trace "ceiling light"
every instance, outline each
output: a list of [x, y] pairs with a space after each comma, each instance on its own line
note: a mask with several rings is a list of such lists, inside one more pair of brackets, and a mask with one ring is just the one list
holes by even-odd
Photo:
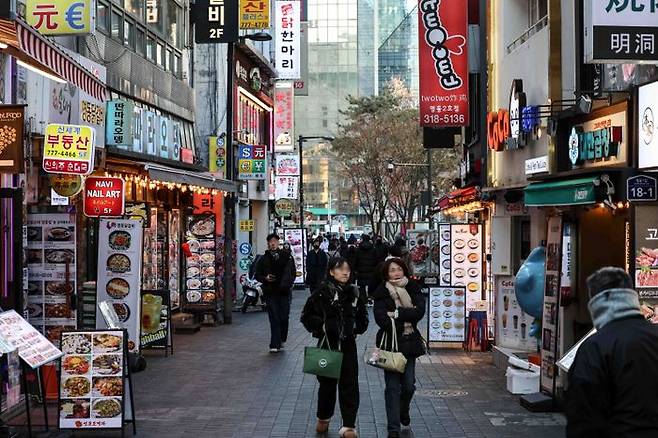
[[59, 77], [38, 68], [19, 59], [16, 59], [17, 64], [27, 69], [43, 76], [47, 78], [56, 82], [65, 84], [67, 81]]
[[6, 43], [0, 42], [0, 50], [3, 49], [7, 49], [9, 47]]

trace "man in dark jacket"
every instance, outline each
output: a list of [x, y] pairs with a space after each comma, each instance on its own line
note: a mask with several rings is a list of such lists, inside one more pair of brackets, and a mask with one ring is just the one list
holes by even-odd
[[389, 252], [390, 248], [388, 243], [384, 241], [383, 236], [376, 236], [374, 247], [375, 247], [376, 257], [378, 265], [384, 262], [387, 257], [389, 256]]
[[308, 253], [306, 259], [306, 268], [307, 272], [306, 283], [312, 293], [317, 287], [320, 282], [325, 279], [328, 262], [328, 254], [320, 248], [322, 242], [321, 238], [314, 240], [311, 250]]
[[641, 438], [658, 437], [658, 347], [658, 327], [645, 320], [641, 313], [638, 295], [632, 288], [631, 279], [624, 270], [617, 268], [602, 268], [586, 280], [590, 294], [589, 309], [597, 333], [585, 340], [579, 349], [569, 373], [569, 387], [566, 395], [567, 437], [589, 438], [626, 437]]
[[378, 264], [376, 251], [368, 235], [363, 235], [361, 244], [357, 247], [353, 269], [356, 273], [356, 275], [361, 292], [370, 295], [369, 286], [374, 282], [376, 275], [376, 271]]
[[287, 338], [290, 298], [296, 270], [294, 260], [290, 254], [279, 249], [279, 235], [271, 234], [267, 237], [268, 249], [257, 266], [256, 279], [263, 284], [263, 294], [266, 301], [271, 331], [270, 352], [275, 353], [283, 350], [283, 344]]

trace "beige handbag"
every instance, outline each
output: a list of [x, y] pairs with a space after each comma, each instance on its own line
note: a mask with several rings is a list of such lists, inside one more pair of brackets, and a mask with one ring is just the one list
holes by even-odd
[[387, 333], [385, 332], [378, 347], [371, 348], [366, 351], [366, 364], [378, 368], [393, 372], [404, 373], [406, 366], [407, 360], [403, 354], [398, 351], [397, 331], [395, 328], [395, 322], [393, 318], [391, 318], [392, 332], [392, 347], [391, 351], [384, 350], [387, 338]]

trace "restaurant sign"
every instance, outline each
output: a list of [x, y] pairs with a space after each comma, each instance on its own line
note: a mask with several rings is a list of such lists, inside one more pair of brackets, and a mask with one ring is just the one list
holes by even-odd
[[95, 130], [87, 126], [60, 124], [49, 124], [46, 128], [46, 135], [44, 140], [43, 169], [49, 173], [54, 173], [88, 175], [93, 171], [94, 163]]
[[83, 35], [93, 33], [93, 22], [95, 1], [91, 0], [26, 0], [26, 19], [29, 25], [33, 27], [40, 33], [44, 35]]
[[527, 105], [527, 100], [525, 92], [523, 90], [523, 81], [520, 79], [513, 79], [510, 91], [509, 110], [500, 108], [497, 112], [490, 112], [487, 116], [487, 143], [489, 148], [494, 151], [514, 150], [519, 149], [528, 144], [528, 140], [538, 138], [538, 130], [540, 125], [539, 110], [538, 106]]
[[[609, 117], [603, 117], [586, 123], [582, 125], [572, 127], [568, 140], [569, 156], [570, 161], [573, 167], [581, 166], [586, 167], [602, 166], [616, 163], [620, 161], [622, 157], [622, 151], [625, 159], [625, 150], [622, 150], [622, 145], [625, 147], [624, 135], [625, 131], [620, 122], [617, 118]], [[623, 116], [625, 119], [625, 112]]]
[[125, 198], [124, 193], [124, 183], [123, 179], [114, 177], [89, 177], [85, 180], [84, 199], [84, 214], [89, 217], [121, 217], [124, 213], [124, 202]]
[[60, 196], [69, 198], [79, 193], [82, 189], [83, 178], [79, 175], [61, 174], [51, 174], [49, 177], [49, 181], [52, 189]]
[[238, 41], [239, 27], [239, 0], [196, 0], [193, 9], [193, 19], [195, 26], [195, 43], [230, 43]]
[[240, 0], [240, 14], [239, 18], [240, 22], [240, 29], [265, 29], [270, 27], [270, 0]]
[[20, 105], [0, 105], [0, 173], [20, 173], [23, 168], [23, 139], [24, 117], [24, 106]]
[[114, 100], [107, 102], [106, 123], [106, 144], [127, 147], [132, 144], [132, 125], [134, 106], [133, 102], [122, 100]]

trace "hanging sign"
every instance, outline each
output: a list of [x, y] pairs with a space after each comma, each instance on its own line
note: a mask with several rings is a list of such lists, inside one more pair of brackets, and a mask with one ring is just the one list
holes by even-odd
[[109, 145], [123, 146], [128, 147], [132, 142], [132, 125], [134, 109], [134, 103], [122, 100], [114, 100], [107, 102], [106, 118], [106, 144]]
[[23, 166], [23, 139], [24, 117], [24, 106], [10, 105], [0, 105], [0, 173], [18, 173], [22, 172]]
[[299, 155], [293, 154], [276, 154], [276, 176], [300, 176], [300, 168]]
[[192, 10], [195, 27], [195, 42], [200, 44], [209, 43], [232, 43], [238, 41], [239, 31], [239, 0], [197, 0]]
[[118, 217], [124, 215], [125, 188], [123, 179], [111, 177], [88, 177], [85, 182], [84, 199], [84, 214], [89, 217]]
[[221, 178], [225, 178], [226, 168], [226, 158], [225, 137], [217, 136], [211, 136], [209, 139], [209, 172], [212, 174]]
[[240, 232], [251, 232], [255, 231], [255, 221], [253, 220], [240, 220], [239, 223], [239, 228]]
[[239, 18], [240, 22], [240, 29], [266, 29], [270, 27], [270, 0], [240, 0], [240, 14]]
[[627, 199], [631, 202], [649, 202], [658, 200], [658, 180], [654, 177], [643, 175], [639, 175], [628, 178], [627, 183]]
[[296, 209], [295, 201], [288, 199], [278, 199], [275, 204], [275, 214], [280, 217], [287, 217], [291, 215]]
[[300, 46], [301, 4], [301, 0], [275, 0], [275, 37], [277, 70], [279, 79], [299, 79], [301, 74], [300, 63]]
[[52, 189], [59, 195], [65, 197], [72, 197], [79, 193], [82, 189], [83, 178], [79, 175], [61, 174], [49, 174], [49, 181]]
[[95, 130], [91, 127], [78, 125], [54, 124], [48, 124], [46, 130], [46, 134], [44, 142], [43, 163], [43, 169], [49, 173], [54, 173], [88, 175], [93, 171], [94, 161]]
[[243, 180], [265, 180], [267, 171], [266, 164], [266, 146], [262, 145], [239, 145], [238, 166], [238, 179]]
[[420, 115], [420, 126], [431, 127], [464, 126], [469, 125], [468, 78], [468, 48], [467, 44], [468, 2], [461, 0], [445, 0], [441, 2], [435, 1], [421, 1], [418, 8], [419, 36]]
[[274, 142], [275, 152], [291, 152], [295, 150], [294, 139], [294, 91], [292, 82], [276, 82], [274, 94]]
[[658, 82], [654, 82], [638, 88], [638, 123], [637, 127], [638, 155], [639, 169], [658, 167], [658, 132], [655, 127], [658, 123]]
[[95, 8], [95, 2], [91, 0], [26, 0], [26, 21], [40, 33], [44, 35], [83, 35], [92, 33], [94, 31], [93, 24], [93, 8]]
[[299, 190], [298, 192], [299, 185], [299, 177], [295, 176], [276, 176], [275, 181], [275, 199], [279, 199], [283, 198], [290, 199], [298, 199]]

